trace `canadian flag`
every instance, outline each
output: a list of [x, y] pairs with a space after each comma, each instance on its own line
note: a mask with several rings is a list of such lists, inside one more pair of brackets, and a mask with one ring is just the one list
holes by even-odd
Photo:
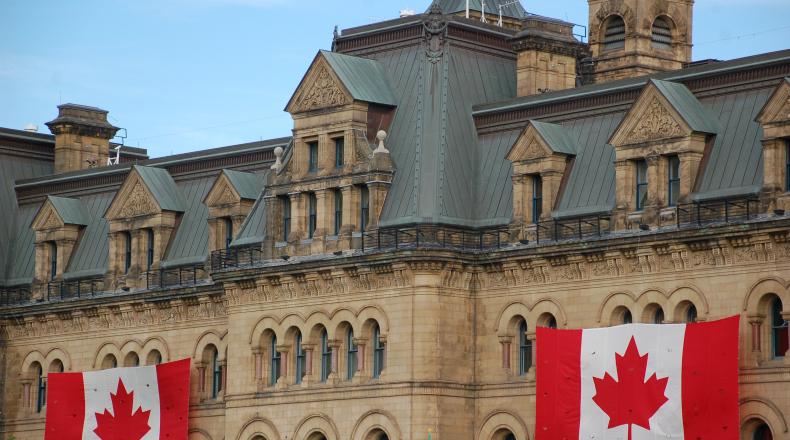
[[578, 330], [537, 329], [536, 349], [537, 363], [536, 440], [598, 440], [611, 439], [634, 440], [682, 439], [697, 440], [737, 440], [739, 436], [738, 381], [738, 316], [717, 321], [688, 324], [634, 324], [605, 328]]
[[153, 366], [111, 369], [93, 372], [73, 373], [51, 373], [48, 379], [47, 410], [44, 440], [153, 440], [158, 439], [181, 440], [187, 438], [189, 399], [190, 359]]

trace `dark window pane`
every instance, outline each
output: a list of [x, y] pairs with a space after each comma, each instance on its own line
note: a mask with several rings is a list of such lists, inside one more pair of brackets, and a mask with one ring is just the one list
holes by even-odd
[[522, 320], [519, 326], [518, 334], [519, 348], [519, 375], [525, 375], [531, 366], [532, 362], [532, 341], [528, 339], [526, 335], [527, 329], [526, 321]]
[[610, 50], [622, 48], [624, 47], [625, 35], [625, 24], [623, 19], [619, 16], [611, 16], [607, 22], [603, 42], [604, 50]]
[[630, 311], [631, 310], [625, 310], [623, 313], [623, 324], [630, 324], [633, 322], [632, 315]]
[[647, 171], [647, 162], [643, 160], [636, 161], [636, 210], [643, 210], [648, 194]]
[[233, 224], [231, 219], [225, 217], [224, 221], [225, 243], [225, 249], [229, 249], [234, 237]]
[[374, 355], [373, 378], [379, 378], [384, 368], [384, 352], [385, 348], [381, 341], [380, 336], [380, 328], [377, 323], [374, 327], [373, 335], [374, 337]]
[[532, 223], [538, 223], [542, 215], [542, 210], [543, 200], [542, 196], [543, 192], [542, 183], [542, 178], [539, 176], [533, 176], [532, 179], [533, 186], [532, 203]]
[[668, 205], [673, 206], [677, 205], [680, 189], [680, 161], [678, 156], [670, 156], [668, 159]]
[[756, 428], [753, 436], [753, 440], [773, 440], [773, 437], [769, 427], [764, 423]]
[[342, 193], [339, 189], [334, 191], [334, 235], [340, 235], [343, 220], [342, 216], [343, 204]]
[[309, 211], [308, 224], [308, 238], [313, 238], [316, 229], [317, 221], [317, 201], [315, 193], [308, 193], [308, 207]]
[[653, 323], [656, 324], [661, 324], [663, 323], [665, 318], [664, 315], [663, 309], [659, 308], [655, 311], [654, 316]]
[[125, 273], [128, 273], [131, 267], [132, 257], [132, 235], [128, 232], [123, 232], [124, 242], [124, 250], [125, 248], [124, 256], [124, 269]]
[[652, 47], [659, 49], [670, 49], [672, 40], [671, 32], [671, 28], [666, 18], [662, 17], [655, 18], [652, 28]]
[[318, 142], [308, 142], [309, 158], [309, 167], [308, 172], [316, 172], [318, 168]]
[[154, 263], [154, 234], [153, 230], [149, 229], [146, 231], [147, 239], [147, 253], [146, 251], [147, 259], [147, 270], [150, 271]]
[[333, 141], [335, 141], [335, 165], [338, 169], [344, 165], [344, 138], [337, 138]]
[[280, 376], [280, 366], [281, 354], [277, 350], [277, 340], [276, 336], [272, 336], [271, 342], [270, 353], [270, 385], [275, 385]]
[[50, 280], [54, 280], [57, 275], [57, 262], [58, 256], [57, 247], [56, 243], [53, 242], [49, 244], [50, 252]]
[[323, 330], [321, 337], [321, 382], [325, 382], [327, 379], [331, 371], [331, 357], [332, 355], [331, 350], [328, 344], [328, 336], [326, 330]]
[[361, 226], [360, 228], [363, 232], [366, 230], [369, 219], [369, 192], [367, 186], [362, 186], [360, 189], [361, 192], [360, 197], [360, 222]]
[[282, 214], [283, 223], [282, 226], [282, 241], [287, 241], [290, 234], [291, 218], [291, 204], [289, 196], [283, 196], [279, 199], [281, 200]]
[[357, 367], [357, 359], [358, 347], [354, 344], [353, 340], [354, 336], [353, 334], [353, 330], [349, 329], [347, 336], [347, 379], [352, 379], [356, 371]]
[[772, 333], [773, 357], [784, 357], [788, 350], [790, 342], [790, 339], [788, 333], [788, 322], [783, 319], [782, 314], [783, 305], [779, 298], [774, 298], [772, 305], [771, 321]]

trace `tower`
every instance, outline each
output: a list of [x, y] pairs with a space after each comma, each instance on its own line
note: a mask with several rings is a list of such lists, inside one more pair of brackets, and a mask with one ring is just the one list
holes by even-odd
[[589, 0], [589, 42], [595, 64], [595, 72], [594, 81], [599, 83], [612, 80], [643, 75], [663, 71], [681, 69], [683, 64], [691, 61], [693, 4], [693, 0]]

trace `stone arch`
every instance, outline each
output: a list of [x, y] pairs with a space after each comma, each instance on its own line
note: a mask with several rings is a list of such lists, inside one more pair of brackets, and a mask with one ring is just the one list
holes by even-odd
[[281, 440], [281, 437], [273, 422], [265, 418], [260, 417], [256, 417], [249, 420], [244, 424], [235, 438], [237, 440], [250, 440], [257, 436], [262, 436], [267, 440]]
[[316, 414], [308, 415], [297, 424], [293, 437], [294, 440], [307, 440], [312, 433], [321, 433], [329, 440], [341, 440], [337, 429], [334, 423], [325, 415], [317, 412]]
[[495, 410], [487, 415], [483, 420], [479, 431], [476, 440], [492, 440], [495, 434], [502, 429], [506, 429], [513, 433], [518, 440], [530, 440], [529, 433], [526, 424], [521, 418], [509, 412], [502, 410]]
[[137, 358], [138, 365], [142, 365], [145, 358], [141, 354], [143, 346], [138, 340], [129, 340], [121, 346], [120, 350], [121, 352], [121, 356], [118, 360], [120, 365], [125, 366], [130, 366], [132, 365], [127, 365], [133, 357]]
[[684, 301], [690, 302], [696, 306], [701, 316], [707, 317], [709, 313], [709, 304], [707, 299], [700, 289], [690, 285], [688, 286], [683, 286], [675, 288], [669, 295], [669, 301], [668, 308], [676, 309], [678, 305]]
[[38, 363], [42, 368], [46, 368], [48, 364], [44, 355], [38, 350], [35, 350], [28, 353], [23, 360], [21, 367], [21, 372], [26, 373], [30, 370], [31, 366], [34, 362], [38, 362]]
[[165, 340], [157, 336], [153, 336], [155, 337], [150, 337], [143, 342], [142, 347], [140, 354], [141, 362], [148, 359], [150, 354], [153, 350], [157, 350], [160, 354], [163, 362], [168, 362], [170, 359], [170, 355], [168, 346]]
[[294, 313], [290, 313], [281, 320], [279, 324], [279, 328], [282, 332], [282, 336], [285, 337], [287, 332], [294, 328], [298, 329], [300, 332], [304, 333], [304, 328], [305, 320], [303, 316]]
[[777, 277], [767, 277], [753, 284], [745, 298], [743, 304], [743, 311], [751, 314], [755, 314], [759, 312], [759, 303], [764, 296], [772, 293], [778, 296], [782, 301], [783, 305], [790, 305], [790, 292], [788, 292], [787, 282], [781, 278]]
[[96, 353], [94, 357], [93, 370], [102, 369], [102, 363], [107, 356], [111, 354], [115, 357], [116, 363], [120, 362], [123, 358], [120, 350], [114, 343], [110, 342], [106, 342], [100, 346]]
[[203, 351], [207, 345], [212, 344], [216, 347], [220, 355], [220, 358], [223, 359], [226, 351], [226, 342], [224, 339], [228, 332], [221, 333], [215, 330], [207, 330], [198, 338], [194, 347], [192, 356], [194, 360], [201, 360]]
[[330, 333], [330, 337], [337, 338], [336, 333], [340, 328], [343, 323], [348, 323], [354, 331], [354, 334], [358, 334], [360, 330], [360, 326], [357, 320], [357, 314], [348, 308], [342, 308], [335, 310], [332, 314], [330, 332], [334, 331], [334, 333]]
[[361, 416], [353, 428], [352, 433], [351, 440], [367, 440], [370, 433], [377, 429], [382, 431], [388, 436], [389, 440], [402, 440], [402, 434], [394, 416], [390, 413], [383, 410], [373, 410], [367, 412]]
[[380, 308], [376, 306], [366, 306], [361, 309], [357, 315], [357, 321], [363, 325], [371, 320], [375, 320], [378, 323], [381, 333], [385, 335], [389, 333], [389, 321], [385, 312]]
[[49, 370], [49, 366], [55, 361], [58, 360], [62, 363], [64, 372], [71, 371], [72, 367], [71, 364], [71, 360], [67, 352], [59, 348], [53, 348], [47, 352], [45, 357], [46, 363], [45, 367]]
[[330, 317], [322, 311], [317, 311], [310, 314], [306, 320], [304, 337], [308, 339], [310, 343], [318, 343], [321, 329], [326, 329], [330, 339], [333, 337], [332, 322]]
[[[511, 302], [500, 312], [495, 329], [497, 333], [497, 336], [513, 336], [516, 323], [522, 318], [527, 320], [530, 315], [530, 308], [522, 302]], [[528, 320], [528, 325], [530, 324]]]
[[563, 308], [559, 302], [552, 298], [544, 297], [535, 302], [530, 309], [530, 316], [527, 317], [528, 321], [535, 323], [533, 326], [543, 325], [541, 318], [546, 314], [550, 314], [554, 317], [558, 324], [558, 327], [567, 327], [567, 318]]
[[212, 440], [212, 438], [208, 432], [204, 430], [197, 428], [191, 428], [188, 432], [188, 440]]
[[255, 325], [251, 333], [250, 332], [249, 344], [254, 347], [261, 345], [261, 338], [265, 330], [271, 330], [277, 336], [278, 340], [282, 339], [284, 336], [280, 323], [277, 319], [271, 316], [263, 316]]
[[598, 316], [598, 323], [600, 324], [609, 323], [617, 307], [624, 307], [631, 311], [633, 317], [634, 315], [633, 306], [635, 302], [635, 296], [632, 292], [620, 291], [609, 294], [604, 300], [599, 307]]
[[740, 399], [740, 413], [742, 430], [750, 420], [757, 419], [761, 420], [768, 424], [774, 434], [778, 434], [782, 433], [786, 435], [788, 432], [788, 425], [784, 416], [778, 406], [768, 399], [759, 397], [745, 397]]

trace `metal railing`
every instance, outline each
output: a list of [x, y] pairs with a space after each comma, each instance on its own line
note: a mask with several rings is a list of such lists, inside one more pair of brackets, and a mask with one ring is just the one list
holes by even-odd
[[210, 262], [211, 271], [218, 271], [223, 269], [250, 266], [260, 262], [264, 260], [264, 255], [260, 245], [253, 247], [242, 247], [218, 250], [211, 253]]
[[9, 306], [30, 303], [32, 299], [31, 291], [29, 287], [15, 287], [11, 288], [0, 288], [0, 306]]
[[402, 227], [382, 228], [361, 233], [360, 249], [364, 251], [370, 250], [409, 249], [443, 249], [469, 251], [481, 251], [501, 248], [510, 244], [508, 226], [501, 226], [486, 228], [466, 228], [443, 225], [420, 224]]
[[752, 220], [759, 214], [760, 206], [760, 200], [752, 198], [740, 198], [736, 199], [728, 199], [693, 203], [678, 205], [675, 209], [674, 221], [664, 221], [660, 215], [659, 222], [659, 226], [665, 226], [673, 224], [679, 228], [685, 226], [701, 226], [716, 223], [728, 223]]
[[209, 274], [203, 264], [183, 266], [172, 268], [154, 270], [145, 273], [146, 279], [146, 290], [179, 286], [193, 286], [205, 282], [209, 279]]
[[92, 296], [99, 292], [103, 291], [104, 287], [104, 281], [101, 277], [97, 279], [87, 279], [51, 282], [47, 284], [47, 301], [62, 300], [74, 298], [79, 298]]
[[607, 215], [600, 215], [596, 216], [582, 217], [564, 219], [557, 219], [548, 221], [540, 222], [535, 225], [535, 240], [538, 244], [549, 241], [558, 241], [574, 239], [581, 239], [601, 236], [607, 234], [611, 231], [611, 218]]

